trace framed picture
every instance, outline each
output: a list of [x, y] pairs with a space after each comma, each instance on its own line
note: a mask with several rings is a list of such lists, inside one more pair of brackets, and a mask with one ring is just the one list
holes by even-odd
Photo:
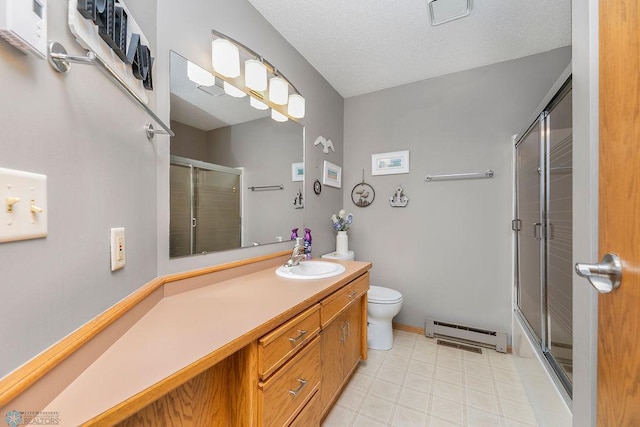
[[297, 181], [303, 181], [304, 177], [304, 165], [303, 161], [298, 163], [292, 163], [292, 181], [296, 182]]
[[341, 188], [341, 167], [333, 164], [327, 161], [324, 161], [323, 175], [323, 179], [322, 184], [333, 187], [337, 188]]
[[409, 150], [403, 150], [405, 151], [388, 152], [386, 153], [372, 154], [372, 175], [381, 175], [402, 174], [409, 173]]

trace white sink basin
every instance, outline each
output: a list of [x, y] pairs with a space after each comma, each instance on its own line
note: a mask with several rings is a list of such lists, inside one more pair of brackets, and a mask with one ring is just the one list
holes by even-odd
[[297, 266], [289, 267], [282, 266], [276, 269], [276, 274], [284, 278], [305, 280], [314, 279], [320, 279], [332, 277], [341, 274], [345, 271], [345, 267], [343, 265], [335, 263], [322, 261], [302, 261]]

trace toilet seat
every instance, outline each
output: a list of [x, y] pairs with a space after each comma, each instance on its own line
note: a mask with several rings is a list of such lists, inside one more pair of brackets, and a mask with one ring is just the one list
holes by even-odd
[[402, 294], [395, 290], [388, 288], [377, 286], [370, 286], [367, 296], [368, 298], [368, 302], [378, 304], [394, 304], [402, 302], [403, 298]]

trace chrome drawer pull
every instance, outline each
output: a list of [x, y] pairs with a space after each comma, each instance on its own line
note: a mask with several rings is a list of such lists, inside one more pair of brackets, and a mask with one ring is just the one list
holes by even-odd
[[349, 299], [351, 299], [355, 297], [358, 293], [358, 291], [352, 291], [348, 296]]
[[291, 343], [295, 343], [306, 335], [308, 331], [306, 330], [298, 330], [299, 334], [297, 337], [293, 338], [288, 338]]
[[307, 380], [299, 378], [298, 379], [299, 383], [300, 381], [300, 385], [297, 389], [293, 390], [289, 390], [289, 393], [294, 396], [297, 396], [307, 384]]

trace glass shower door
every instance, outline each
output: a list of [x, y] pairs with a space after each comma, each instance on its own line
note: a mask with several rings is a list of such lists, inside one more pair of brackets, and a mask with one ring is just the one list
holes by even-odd
[[572, 249], [572, 99], [570, 91], [565, 94], [551, 107], [547, 118], [548, 138], [548, 147], [546, 151], [547, 181], [547, 227], [546, 254], [547, 276], [546, 280], [548, 313], [547, 330], [547, 348], [561, 373], [571, 382], [572, 372], [572, 288], [573, 272]]
[[516, 203], [517, 259], [517, 315], [527, 324], [530, 336], [539, 343], [538, 349], [570, 396], [572, 392], [572, 362], [573, 358], [572, 295], [573, 266], [572, 255], [572, 108], [571, 85], [570, 80], [556, 95], [516, 145]]
[[241, 247], [242, 234], [241, 225], [241, 170], [221, 166], [190, 159], [172, 156], [170, 167], [170, 257], [176, 257], [232, 249]]
[[241, 247], [240, 200], [240, 176], [221, 171], [196, 168], [195, 207], [195, 215], [197, 222], [195, 229], [195, 253], [200, 253], [226, 250]]
[[542, 336], [543, 297], [541, 291], [541, 226], [542, 222], [541, 209], [541, 189], [540, 170], [541, 122], [539, 121], [532, 125], [525, 136], [518, 145], [516, 150], [517, 196], [517, 216], [519, 220], [518, 247], [518, 283], [517, 304], [529, 326], [535, 333], [536, 337], [540, 343]]
[[192, 229], [192, 223], [193, 219], [192, 204], [193, 193], [192, 182], [192, 167], [188, 165], [174, 164], [170, 164], [170, 204], [171, 208], [170, 213], [170, 257], [176, 257], [189, 255], [193, 253], [192, 240], [193, 242]]

